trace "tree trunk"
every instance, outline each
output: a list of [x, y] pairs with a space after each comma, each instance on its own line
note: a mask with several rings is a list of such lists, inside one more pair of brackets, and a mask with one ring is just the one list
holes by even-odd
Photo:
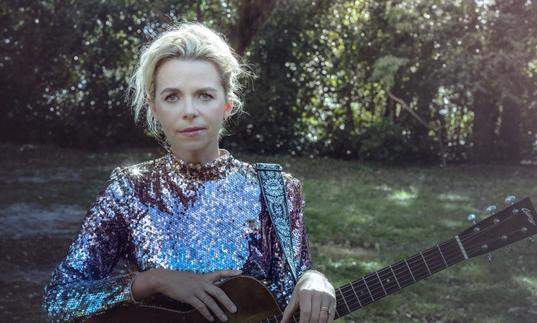
[[473, 132], [473, 161], [486, 163], [496, 158], [494, 145], [495, 143], [495, 133], [498, 117], [498, 108], [496, 104], [496, 100], [488, 93], [481, 91], [477, 91], [474, 95], [474, 116], [472, 132]]
[[502, 159], [515, 162], [519, 162], [521, 157], [521, 149], [522, 145], [521, 142], [522, 138], [521, 129], [521, 106], [512, 98], [507, 97], [503, 101], [503, 109], [501, 117], [501, 126], [499, 136], [499, 149]]
[[278, 1], [276, 0], [241, 0], [238, 9], [239, 17], [238, 22], [233, 26], [231, 28], [228, 36], [232, 46], [239, 55], [241, 56], [256, 34], [261, 31], [271, 15]]

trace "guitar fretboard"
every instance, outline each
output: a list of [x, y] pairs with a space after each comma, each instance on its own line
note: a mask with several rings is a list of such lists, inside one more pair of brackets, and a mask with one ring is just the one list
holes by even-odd
[[336, 289], [336, 313], [335, 318], [339, 318], [400, 290], [464, 260], [466, 260], [456, 240], [451, 239], [400, 261], [373, 273], [367, 275], [357, 280]]

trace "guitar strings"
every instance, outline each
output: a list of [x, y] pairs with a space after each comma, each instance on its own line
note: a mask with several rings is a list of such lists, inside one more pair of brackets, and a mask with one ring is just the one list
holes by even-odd
[[[420, 252], [421, 257], [416, 254], [408, 257], [378, 271], [365, 276], [338, 289], [342, 297], [346, 299], [352, 294], [357, 301], [346, 303], [346, 300], [340, 301], [336, 303], [336, 312], [342, 312], [347, 306], [349, 310], [360, 308], [388, 295], [382, 283], [388, 277], [393, 277], [398, 284], [398, 290], [410, 285], [422, 279], [424, 279], [444, 269], [450, 267], [449, 263], [455, 260], [454, 264], [464, 259], [461, 254], [461, 251], [458, 245], [453, 245], [454, 240], [448, 240], [428, 249], [424, 250]], [[358, 283], [363, 280], [364, 287], [370, 289], [366, 295], [371, 301], [365, 304], [362, 304], [359, 297], [363, 295], [363, 287], [359, 296], [351, 286]], [[428, 266], [425, 270], [412, 271], [411, 266], [420, 263], [420, 268], [425, 267], [421, 264]], [[371, 277], [377, 273], [379, 279], [375, 279], [372, 284], [367, 282], [367, 278]], [[408, 265], [399, 269], [393, 269], [406, 260]], [[427, 256], [427, 253], [437, 248], [440, 251]], [[388, 268], [392, 269], [386, 273], [380, 274], [379, 271], [387, 270]], [[276, 323], [282, 317], [275, 315]], [[471, 236], [461, 239], [463, 241], [469, 240]], [[408, 273], [403, 275], [403, 279], [397, 277], [403, 273]], [[423, 278], [416, 280], [413, 275]], [[442, 252], [442, 247], [446, 247], [446, 252]], [[439, 270], [429, 268], [437, 268], [441, 265]], [[296, 314], [292, 316], [296, 321]], [[272, 320], [267, 319], [267, 322], [272, 322]], [[338, 310], [339, 306], [343, 308]], [[337, 291], [336, 293], [336, 301], [337, 299]], [[382, 291], [381, 295], [378, 294]], [[429, 261], [425, 258], [429, 258]]]
[[[373, 295], [377, 295], [377, 296], [375, 299], [375, 296], [371, 297], [371, 301], [366, 303], [365, 305], [360, 303], [360, 302], [351, 303], [347, 303], [345, 307], [343, 307], [344, 306], [338, 304], [338, 307], [342, 307], [343, 311], [348, 305], [348, 307], [359, 308], [369, 304], [389, 294], [384, 292], [385, 289], [381, 286], [379, 285], [382, 283], [377, 279], [373, 282], [379, 282], [376, 284], [370, 284], [366, 285], [370, 288], [372, 296]], [[416, 273], [416, 276], [421, 277], [417, 275], [419, 273], [421, 276], [424, 272], [425, 273], [425, 277], [423, 277], [415, 281], [413, 276], [411, 279], [398, 280], [399, 284], [403, 283], [402, 284], [401, 288], [397, 288], [399, 290], [409, 285], [406, 285], [410, 280], [410, 285], [416, 281], [430, 277], [431, 275], [449, 267], [450, 265], [446, 267], [444, 262], [442, 261], [438, 263], [442, 263], [444, 264], [440, 266], [440, 270], [436, 270], [434, 269], [430, 271], [430, 275], [428, 270], [423, 271]], [[344, 297], [348, 297], [347, 293], [351, 290], [352, 286], [344, 286], [340, 288], [340, 293]], [[455, 254], [459, 253], [458, 257], [461, 261], [465, 259], [464, 258], [460, 253], [458, 246], [453, 246], [456, 248], [452, 248], [456, 251], [459, 250]], [[452, 261], [451, 257], [453, 256], [454, 252], [449, 252], [449, 256], [448, 253], [444, 253], [445, 256], [446, 254], [448, 259], [450, 259], [448, 262]], [[374, 274], [370, 274], [366, 276], [365, 276], [361, 279], [356, 282], [358, 282], [363, 280], [365, 285], [366, 284], [365, 280], [373, 275]], [[431, 268], [435, 268], [433, 263], [434, 261], [432, 257], [431, 260], [427, 263], [429, 264]], [[408, 258], [407, 259], [414, 257], [419, 261], [420, 258], [415, 255]], [[472, 249], [469, 250], [476, 251], [480, 249], [480, 247], [479, 247]], [[423, 252], [423, 254], [427, 253], [427, 251], [429, 251], [435, 247], [433, 247]], [[384, 277], [388, 276], [390, 277], [395, 275], [379, 275]], [[383, 292], [379, 295], [376, 294], [382, 289]], [[358, 295], [356, 295], [356, 297], [358, 301], [360, 300]], [[404, 261], [403, 260], [395, 264], [396, 265], [400, 263]], [[371, 286], [377, 286], [377, 287], [372, 289]], [[381, 271], [387, 269], [388, 267], [385, 268], [380, 270]], [[361, 291], [361, 295], [363, 295], [363, 288]], [[453, 265], [459, 262], [459, 261], [456, 261]], [[508, 232], [510, 233], [517, 232], [515, 231], [511, 231], [513, 232]], [[436, 256], [437, 259], [440, 259], [440, 257]], [[407, 278], [411, 278], [407, 275], [406, 274]], [[496, 241], [499, 239], [496, 239], [492, 241]], [[355, 284], [355, 282], [354, 282], [350, 284]], [[437, 263], [436, 263], [437, 266], [439, 264]], [[448, 242], [452, 242], [454, 241], [450, 241]], [[447, 257], [446, 256], [443, 257], [445, 258]], [[365, 295], [369, 298], [369, 296]], [[380, 286], [380, 287], [379, 289], [378, 286]], [[359, 305], [359, 307], [356, 306]], [[406, 271], [408, 270], [403, 270]], [[342, 303], [344, 302], [339, 302]]]
[[[364, 295], [363, 287], [360, 291], [360, 296], [365, 296], [373, 301], [387, 295], [388, 294], [382, 281], [390, 282], [385, 279], [391, 279], [391, 277], [395, 278], [399, 290], [407, 286], [407, 282], [411, 284], [417, 281], [414, 276], [418, 276], [419, 280], [424, 279], [450, 266], [446, 263], [452, 261], [453, 255], [464, 260], [461, 254], [461, 251], [458, 245], [454, 248], [447, 248], [445, 253], [442, 251], [441, 247], [454, 242], [453, 239], [425, 250], [416, 255], [410, 256], [388, 267], [383, 268], [376, 272], [365, 276], [358, 280], [339, 288], [340, 293], [343, 298], [347, 298], [350, 295], [354, 294], [359, 304], [347, 303], [339, 305], [337, 307], [356, 307], [356, 305], [362, 305], [359, 297], [354, 289], [354, 285], [363, 282], [364, 286], [368, 288], [368, 295]], [[473, 232], [461, 239], [461, 241], [468, 243], [492, 228], [494, 226], [490, 226], [485, 229], [478, 232]], [[400, 264], [405, 260], [408, 265], [398, 270], [392, 270]], [[419, 262], [420, 266], [417, 272], [413, 271], [410, 266]], [[481, 247], [469, 248], [466, 252], [480, 251]], [[426, 254], [436, 248], [441, 252], [434, 252], [432, 256]], [[372, 281], [368, 283], [367, 279], [375, 276], [379, 276]], [[408, 272], [408, 274], [403, 275], [402, 279], [397, 276], [404, 272]], [[499, 224], [505, 220], [500, 220]], [[440, 264], [440, 269], [437, 268]], [[379, 272], [384, 271], [384, 273]]]
[[[411, 266], [419, 262], [423, 268], [424, 260], [417, 254], [416, 254], [387, 267], [381, 269], [375, 273], [370, 274], [339, 288], [340, 294], [344, 298], [354, 295], [357, 300], [355, 303], [343, 303], [347, 301], [338, 302], [337, 307], [341, 307], [346, 310], [346, 307], [353, 308], [358, 307], [355, 305], [362, 305], [359, 296], [365, 296], [372, 301], [365, 304], [366, 305], [388, 294], [384, 293], [385, 289], [384, 285], [380, 285], [389, 277], [393, 277], [400, 288], [401, 289], [418, 280], [414, 279], [414, 275], [421, 278], [425, 272], [425, 278], [431, 275], [427, 269], [420, 271], [412, 271]], [[354, 289], [355, 285], [363, 281], [364, 287], [368, 288], [368, 292], [364, 293], [364, 288], [360, 289], [359, 292]], [[442, 269], [447, 268], [444, 262], [436, 252], [435, 254], [439, 261], [435, 265], [442, 264]], [[368, 284], [367, 279], [378, 274], [378, 278]], [[437, 245], [438, 249], [449, 244], [452, 241], [448, 241]], [[433, 247], [422, 252], [424, 258], [426, 253], [437, 247]], [[402, 264], [405, 260], [408, 265], [397, 269], [398, 265]], [[435, 260], [431, 258], [426, 264], [432, 265]], [[447, 260], [454, 254], [450, 252], [450, 255], [444, 256]], [[379, 271], [385, 270], [388, 272], [380, 274]], [[380, 293], [384, 294], [382, 296], [378, 295]]]
[[[420, 257], [416, 254], [387, 267], [381, 269], [374, 274], [372, 273], [337, 289], [342, 297], [346, 298], [353, 293], [358, 301], [344, 304], [345, 300], [336, 303], [336, 311], [339, 314], [344, 312], [345, 308], [337, 310], [337, 308], [345, 306], [351, 311], [358, 309], [388, 295], [385, 287], [381, 286], [383, 280], [387, 277], [393, 277], [398, 283], [398, 291], [422, 279], [426, 279], [436, 273], [450, 267], [449, 262], [454, 261], [453, 265], [464, 260], [459, 246], [454, 244], [454, 240], [448, 240], [428, 249], [420, 252], [423, 258]], [[362, 305], [359, 296], [350, 286], [357, 283], [363, 280], [364, 286], [368, 287], [371, 294], [368, 298], [372, 301]], [[414, 273], [409, 266], [418, 262], [424, 263], [428, 266], [428, 270], [419, 271], [415, 273], [415, 276], [423, 277], [416, 281], [413, 276], [407, 274], [403, 276], [403, 279], [399, 279], [397, 275], [405, 272]], [[376, 284], [368, 284], [366, 279], [378, 273], [380, 279], [375, 279]], [[262, 322], [279, 322], [283, 315], [274, 315], [272, 319], [267, 319]], [[408, 267], [403, 267], [399, 270], [393, 270], [393, 268], [407, 260]], [[460, 240], [466, 242], [478, 235], [473, 233], [466, 238]], [[437, 249], [441, 252], [436, 252], [431, 256], [427, 257], [427, 252], [434, 250]], [[299, 312], [292, 315], [292, 319], [296, 322], [298, 318]], [[387, 270], [388, 268], [392, 269], [386, 274], [379, 274], [380, 271]], [[480, 247], [467, 250], [467, 252], [479, 251]], [[382, 290], [384, 295], [380, 295], [377, 297], [373, 297]], [[439, 270], [432, 269], [439, 265], [441, 265]], [[446, 246], [446, 252], [443, 252], [441, 248]], [[481, 234], [487, 231], [484, 229]], [[512, 233], [516, 232], [516, 230], [508, 233]], [[337, 298], [337, 290], [336, 292], [336, 300]], [[495, 239], [493, 242], [499, 240]], [[430, 258], [428, 262], [427, 258]]]
[[[389, 294], [382, 281], [388, 282], [385, 278], [393, 277], [398, 286], [397, 289], [400, 290], [420, 280], [425, 279], [451, 266], [448, 262], [455, 261], [452, 265], [466, 259], [462, 256], [460, 247], [456, 244], [450, 248], [449, 243], [453, 244], [454, 239], [440, 243], [435, 246], [403, 259], [396, 263], [383, 268], [378, 271], [369, 274], [355, 281], [336, 289], [336, 301], [337, 299], [337, 290], [344, 299], [336, 303], [336, 312], [343, 312], [344, 308], [337, 310], [337, 308], [345, 306], [348, 310], [355, 310], [371, 303]], [[468, 243], [477, 238], [491, 229], [495, 226], [490, 226], [477, 232], [472, 232], [460, 238], [461, 242]], [[359, 297], [364, 295], [363, 287], [359, 296], [352, 286], [363, 281], [364, 287], [368, 288], [368, 293], [365, 295], [372, 300], [366, 304], [362, 304]], [[425, 269], [420, 271], [424, 266], [420, 265], [417, 272], [412, 271], [411, 266], [419, 263], [425, 264]], [[476, 251], [480, 251], [481, 247], [477, 246], [466, 250], [467, 253], [472, 253]], [[356, 302], [346, 303], [346, 298], [354, 294]], [[373, 282], [368, 284], [367, 279], [374, 276], [378, 276]], [[406, 266], [396, 270], [393, 269], [404, 262], [406, 262]], [[282, 315], [274, 315], [274, 319], [278, 322]], [[427, 256], [427, 253], [435, 249], [439, 251]], [[410, 273], [403, 275], [402, 280], [397, 276], [404, 272]], [[447, 246], [446, 252], [441, 251], [443, 246]], [[505, 218], [495, 225], [505, 222]], [[296, 313], [291, 317], [296, 321]], [[272, 322], [272, 319], [267, 319], [267, 322]], [[382, 289], [382, 294], [375, 297], [381, 291]], [[508, 234], [517, 232], [517, 230], [508, 233]], [[386, 273], [378, 273], [381, 271], [386, 271]], [[491, 241], [494, 242], [499, 240], [497, 239]], [[414, 279], [417, 275], [418, 280]], [[428, 262], [426, 258], [430, 258]]]
[[[388, 293], [384, 293], [385, 288], [381, 281], [386, 281], [387, 277], [394, 277], [398, 285], [399, 290], [419, 280], [424, 279], [450, 266], [445, 264], [454, 261], [453, 265], [464, 259], [460, 252], [458, 245], [455, 245], [453, 240], [451, 240], [423, 251], [420, 255], [417, 254], [406, 258], [388, 267], [381, 269], [374, 274], [367, 275], [358, 280], [340, 288], [340, 293], [345, 299], [350, 295], [355, 294], [356, 301], [360, 301], [359, 295], [356, 294], [356, 290], [353, 290], [353, 286], [362, 281], [369, 288], [369, 292], [364, 294], [364, 289], [360, 289], [360, 296], [366, 296], [367, 299], [371, 298], [371, 302], [366, 302], [366, 304], [357, 304], [361, 302], [342, 304], [338, 306], [343, 308], [347, 307], [356, 307], [356, 305], [366, 305], [374, 301], [387, 295]], [[404, 262], [406, 259], [408, 266], [404, 266], [399, 270], [387, 271], [389, 267], [395, 268]], [[367, 283], [367, 279], [373, 276], [378, 273], [380, 279], [376, 279], [372, 282]], [[420, 263], [419, 269], [425, 269], [416, 271], [411, 269], [411, 265], [415, 265], [416, 263]], [[436, 252], [432, 255], [427, 253], [439, 247], [440, 253]], [[444, 253], [440, 248], [447, 246]], [[381, 271], [386, 271], [385, 273], [379, 273]], [[424, 268], [423, 264], [427, 264]], [[371, 295], [368, 295], [370, 291]]]

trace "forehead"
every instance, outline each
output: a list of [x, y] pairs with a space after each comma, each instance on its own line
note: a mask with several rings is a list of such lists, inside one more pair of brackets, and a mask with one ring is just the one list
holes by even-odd
[[159, 66], [155, 78], [155, 83], [157, 91], [163, 88], [172, 87], [185, 90], [195, 89], [205, 87], [213, 87], [218, 89], [222, 88], [220, 75], [216, 67], [211, 63], [204, 60], [186, 60], [174, 58], [166, 61]]

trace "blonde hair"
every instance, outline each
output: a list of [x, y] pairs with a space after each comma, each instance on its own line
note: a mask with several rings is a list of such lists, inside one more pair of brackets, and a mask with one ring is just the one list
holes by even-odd
[[242, 76], [248, 77], [252, 76], [245, 65], [240, 64], [237, 56], [228, 44], [223, 36], [199, 23], [183, 23], [159, 35], [150, 43], [142, 48], [140, 58], [135, 71], [130, 80], [130, 91], [135, 122], [140, 121], [145, 109], [145, 122], [146, 130], [154, 137], [158, 138], [164, 135], [159, 124], [148, 105], [148, 97], [155, 99], [155, 80], [156, 72], [160, 65], [169, 59], [178, 58], [188, 60], [204, 60], [214, 64], [219, 72], [227, 101], [232, 101], [233, 109], [229, 116], [242, 112], [243, 104], [239, 96], [243, 88], [239, 81]]

